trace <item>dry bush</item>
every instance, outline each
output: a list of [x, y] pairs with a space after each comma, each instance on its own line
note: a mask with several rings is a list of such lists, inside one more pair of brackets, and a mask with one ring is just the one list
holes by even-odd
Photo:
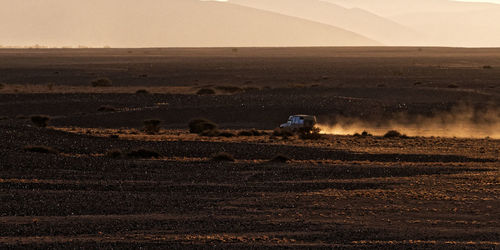
[[365, 137], [369, 137], [374, 136], [366, 131], [363, 131], [361, 135], [361, 136]]
[[34, 115], [36, 116], [31, 116], [31, 118], [30, 118], [33, 124], [38, 127], [47, 127], [48, 123], [50, 119], [50, 117], [49, 116], [41, 115]]
[[91, 85], [94, 87], [111, 87], [112, 85], [112, 81], [108, 78], [99, 78], [91, 81]]
[[405, 135], [400, 133], [400, 132], [395, 130], [391, 130], [387, 132], [384, 136], [384, 138], [407, 138], [409, 137]]
[[216, 93], [215, 90], [214, 90], [210, 88], [203, 88], [197, 91], [197, 95], [214, 95]]
[[212, 130], [206, 130], [198, 134], [201, 136], [210, 137], [216, 137], [220, 136], [220, 134], [219, 130], [215, 129], [210, 129]]
[[144, 89], [140, 89], [136, 91], [136, 94], [141, 95], [146, 95], [151, 93], [147, 90], [145, 89]]
[[252, 130], [248, 130], [240, 131], [238, 134], [238, 136], [259, 136], [263, 135], [263, 132], [259, 131], [255, 129], [250, 129]]
[[217, 130], [218, 125], [209, 120], [202, 118], [195, 118], [197, 119], [192, 119], [188, 124], [190, 133], [194, 133], [199, 134], [205, 131], [212, 130]]
[[275, 156], [269, 161], [273, 162], [282, 163], [286, 163], [291, 160], [290, 159], [288, 156], [281, 154], [279, 154]]
[[230, 132], [224, 131], [225, 132], [220, 132], [218, 136], [223, 137], [230, 138], [235, 136], [235, 134]]
[[216, 86], [215, 89], [228, 93], [233, 93], [242, 92], [243, 90], [242, 88], [235, 86]]
[[152, 120], [146, 120], [143, 122], [144, 126], [143, 130], [147, 133], [150, 134], [156, 134], [160, 132], [160, 125], [162, 121], [160, 120], [154, 119], [150, 119]]
[[222, 162], [226, 161], [227, 162], [234, 162], [235, 160], [233, 156], [233, 155], [230, 154], [225, 152], [219, 152], [221, 153], [214, 154], [212, 157], [212, 161]]
[[160, 154], [154, 151], [146, 149], [138, 149], [131, 151], [126, 154], [128, 156], [126, 157], [134, 158], [145, 159], [156, 158], [160, 158]]
[[102, 105], [104, 106], [100, 106], [97, 110], [99, 112], [116, 112], [117, 110], [116, 108], [108, 105]]
[[24, 146], [24, 150], [28, 152], [40, 153], [49, 154], [57, 154], [58, 152], [58, 151], [50, 147], [41, 145], [30, 145], [25, 147]]

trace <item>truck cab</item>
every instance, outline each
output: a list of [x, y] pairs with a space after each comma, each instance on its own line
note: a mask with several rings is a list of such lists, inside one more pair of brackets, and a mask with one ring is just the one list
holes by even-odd
[[316, 124], [316, 118], [315, 116], [305, 115], [293, 115], [289, 117], [287, 122], [280, 125], [280, 128], [288, 128], [294, 130], [304, 128], [308, 129], [312, 129]]

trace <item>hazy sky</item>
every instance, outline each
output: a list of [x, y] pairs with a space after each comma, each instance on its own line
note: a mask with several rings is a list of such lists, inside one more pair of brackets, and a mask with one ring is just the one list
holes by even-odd
[[500, 47], [500, 33], [497, 28], [500, 21], [500, 5], [483, 3], [492, 2], [500, 4], [500, 0], [469, 0], [465, 3], [443, 0], [231, 0], [225, 1], [173, 0], [0, 0], [0, 46], [28, 46], [37, 44], [51, 46], [85, 46], [100, 47], [107, 45], [114, 47], [216, 47], [239, 46], [366, 46], [380, 45], [395, 46], [441, 46], [464, 47]]

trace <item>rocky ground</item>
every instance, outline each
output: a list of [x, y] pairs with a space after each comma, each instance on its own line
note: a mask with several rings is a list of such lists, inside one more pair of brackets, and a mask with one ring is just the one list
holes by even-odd
[[[449, 115], [465, 104], [472, 125], [486, 123], [489, 128], [497, 128], [499, 100], [496, 83], [500, 54], [497, 50], [410, 49], [319, 49], [272, 49], [238, 50], [238, 56], [231, 50], [82, 50], [78, 52], [0, 50], [0, 67], [0, 120], [0, 248], [166, 248], [304, 248], [495, 249], [500, 247], [500, 170], [498, 165], [500, 140], [493, 134], [471, 138], [430, 136], [386, 137], [379, 135], [322, 135], [318, 140], [273, 136], [273, 129], [293, 113], [316, 114], [320, 123], [333, 124], [343, 118], [365, 121], [366, 126], [404, 117], [402, 122], [415, 123], [426, 117], [458, 117]], [[232, 137], [209, 137], [188, 133], [187, 123], [194, 117], [205, 117], [219, 124], [219, 130], [236, 135]], [[162, 121], [160, 132], [152, 136], [142, 131], [143, 120], [158, 119]], [[87, 85], [92, 78], [106, 76], [113, 80], [113, 87], [95, 88]], [[29, 120], [33, 114], [50, 115], [49, 127], [38, 127]], [[229, 153], [235, 161], [216, 161], [213, 156], [221, 152]], [[236, 136], [252, 128], [266, 132], [256, 136]], [[158, 155], [142, 156], [127, 154], [142, 148]], [[196, 95], [201, 88], [215, 89], [214, 95]], [[278, 154], [286, 157], [280, 161], [272, 161]], [[140, 89], [147, 89], [149, 93], [134, 93]], [[360, 132], [373, 127], [360, 127]]]

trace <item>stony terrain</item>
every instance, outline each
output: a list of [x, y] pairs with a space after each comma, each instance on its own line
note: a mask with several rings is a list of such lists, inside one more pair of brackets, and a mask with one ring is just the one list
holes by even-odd
[[[495, 134], [479, 135], [474, 138], [417, 136], [388, 138], [378, 135], [323, 135], [317, 140], [273, 136], [273, 129], [293, 113], [316, 114], [320, 123], [333, 125], [341, 119], [359, 120], [374, 127], [359, 128], [368, 131], [388, 120], [411, 124], [422, 121], [423, 117], [454, 119], [456, 110], [468, 110], [468, 125], [495, 128], [498, 124], [500, 50], [417, 48], [303, 48], [299, 49], [236, 49], [53, 50], [0, 50], [0, 148], [0, 248], [194, 248], [306, 248], [495, 249], [500, 247], [500, 180], [499, 157], [500, 141]], [[194, 117], [204, 117], [218, 123], [220, 130], [236, 135], [232, 137], [208, 137], [189, 133], [187, 123]], [[158, 119], [162, 121], [160, 132], [152, 136], [142, 131], [143, 120]], [[38, 127], [29, 120], [35, 114], [50, 115], [49, 127]], [[112, 80], [112, 87], [91, 87], [90, 80], [105, 76]], [[158, 157], [135, 157], [124, 155], [139, 148], [157, 153]], [[215, 161], [212, 156], [221, 152], [230, 153], [235, 161]], [[254, 136], [236, 136], [240, 132], [254, 128], [266, 133]], [[201, 88], [215, 89], [214, 95], [196, 95]], [[289, 157], [287, 162], [271, 161], [277, 154]], [[33, 146], [51, 149], [47, 152], [32, 152]], [[456, 118], [450, 124], [466, 122]], [[143, 88], [149, 93], [135, 93]]]

